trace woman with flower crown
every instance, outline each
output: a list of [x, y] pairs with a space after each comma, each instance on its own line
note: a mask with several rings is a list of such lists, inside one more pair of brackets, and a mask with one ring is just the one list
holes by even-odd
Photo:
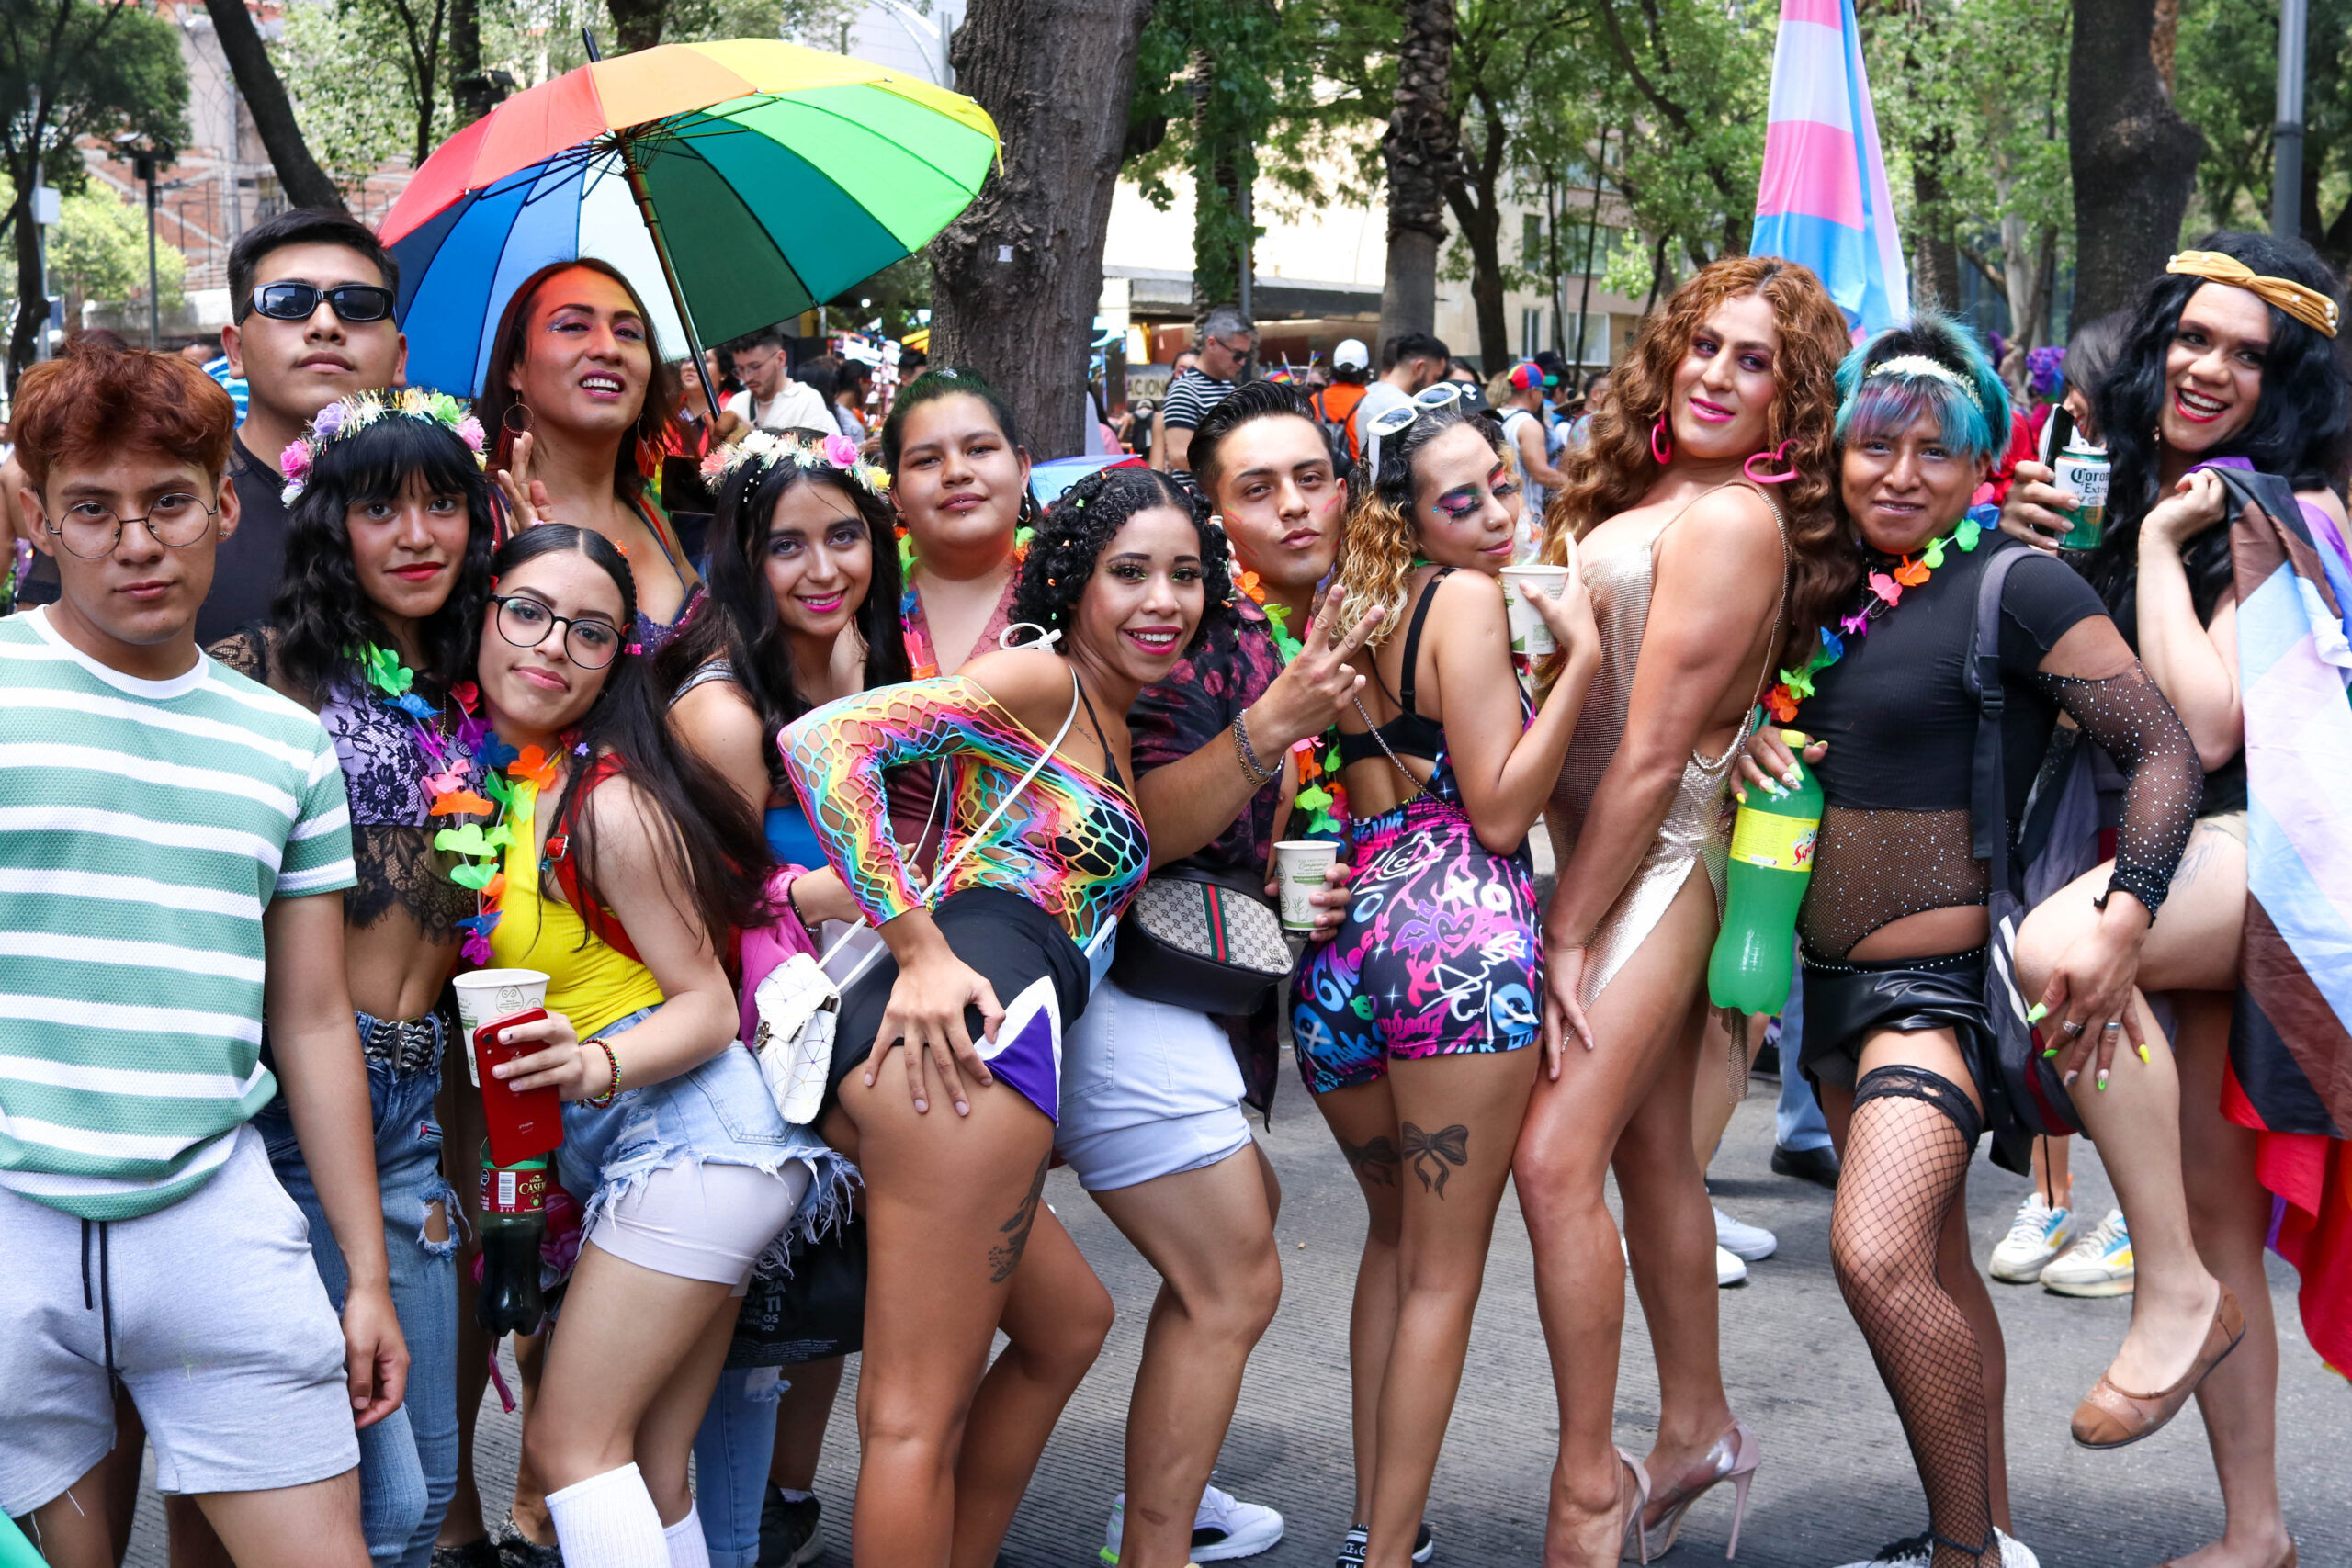
[[[2064, 564], [1978, 525], [1966, 510], [2009, 428], [2008, 394], [1970, 337], [1941, 317], [1883, 332], [1838, 370], [1837, 517], [1850, 611], [1767, 700], [1824, 746], [1806, 748], [1826, 803], [1798, 925], [1806, 971], [1803, 1069], [1815, 1082], [1843, 1162], [1831, 1230], [1832, 1265], [1896, 1408], [1926, 1493], [1928, 1531], [1884, 1547], [1860, 1568], [2033, 1568], [2035, 1555], [2010, 1533], [2002, 1418], [2005, 1364], [2001, 1333], [1966, 1232], [1965, 1175], [1985, 1131], [2012, 1169], [2022, 1166], [2023, 1123], [2007, 1094], [1986, 984], [1990, 862], [1978, 854], [1973, 797], [1981, 705], [1966, 682], [1986, 573], [1998, 570], [1997, 661], [2000, 809], [2016, 825], [2061, 713], [2106, 750], [2126, 775], [2122, 827], [2097, 920], [2055, 963], [2065, 977], [2064, 1032], [2079, 1037], [2084, 1019], [2143, 1047], [2117, 1054], [2128, 1077], [2110, 1095], [2105, 1069], [2074, 1099], [2090, 1131], [2128, 1134], [2152, 1097], [2171, 1092], [2172, 1064], [2145, 1046], [2164, 1037], [2133, 988], [2143, 947], [2190, 833], [2203, 773], [2188, 730], [2136, 660], [2096, 592]], [[2177, 1151], [2127, 1135], [2098, 1139], [2124, 1202], [2172, 1183], [2174, 1223], [2133, 1229], [2143, 1268], [2202, 1276], [2179, 1211]], [[2226, 1291], [2201, 1350], [2201, 1324], [2180, 1343], [2181, 1399], [2233, 1345], [2243, 1324]], [[1747, 788], [1768, 788], [1800, 765], [1777, 730], [1754, 737], [1740, 765]], [[1982, 827], [2007, 852], [2006, 828]]]
[[[434, 848], [431, 778], [459, 763], [448, 739], [472, 633], [488, 593], [492, 518], [480, 461], [483, 432], [457, 400], [412, 390], [358, 395], [327, 405], [281, 459], [289, 514], [286, 571], [268, 622], [251, 624], [209, 649], [211, 656], [317, 711], [334, 742], [345, 774], [358, 886], [345, 897], [346, 975], [368, 1067], [394, 1303], [413, 1355], [407, 1400], [392, 1416], [361, 1432], [363, 1520], [371, 1557], [424, 1568], [458, 1474], [456, 1199], [440, 1168], [441, 1132], [434, 1109], [451, 1021], [439, 1006], [475, 896], [448, 878], [455, 861]], [[322, 1278], [339, 1303], [345, 1275], [281, 1100], [255, 1118], [281, 1181], [311, 1218], [311, 1247]], [[175, 1499], [170, 1513], [180, 1562], [209, 1533], [199, 1512]]]
[[[862, 917], [826, 856], [783, 769], [775, 738], [784, 728], [823, 702], [910, 679], [899, 619], [900, 580], [886, 479], [844, 436], [756, 429], [706, 458], [702, 471], [718, 499], [708, 538], [706, 606], [658, 658], [654, 680], [678, 739], [763, 816], [766, 840], [784, 874], [769, 891], [812, 936], [826, 919], [854, 922]], [[844, 1364], [839, 1357], [790, 1366], [787, 1390], [777, 1399], [773, 1367], [728, 1368], [696, 1441], [698, 1506], [714, 1568], [750, 1568], [761, 1551], [763, 1529], [804, 1546], [816, 1530], [815, 1470]]]

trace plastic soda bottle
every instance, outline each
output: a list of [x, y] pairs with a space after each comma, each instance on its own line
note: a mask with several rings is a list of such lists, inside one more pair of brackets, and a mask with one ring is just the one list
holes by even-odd
[[1751, 787], [1736, 816], [1729, 852], [1726, 908], [1719, 937], [1711, 953], [1707, 976], [1711, 1002], [1749, 1014], [1773, 1014], [1785, 1005], [1792, 982], [1795, 919], [1811, 874], [1823, 803], [1821, 789], [1810, 769], [1797, 761], [1799, 783], [1778, 793]]
[[475, 1311], [480, 1326], [495, 1339], [510, 1333], [537, 1333], [545, 1309], [540, 1284], [540, 1254], [546, 1227], [545, 1199], [549, 1169], [545, 1157], [533, 1157], [504, 1168], [494, 1164], [486, 1140], [481, 1150], [481, 1199], [479, 1207], [481, 1269]]

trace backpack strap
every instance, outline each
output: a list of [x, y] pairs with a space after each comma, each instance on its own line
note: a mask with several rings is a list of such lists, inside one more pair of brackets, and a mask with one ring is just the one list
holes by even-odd
[[569, 905], [576, 911], [589, 933], [630, 961], [643, 963], [618, 918], [611, 910], [584, 897], [575, 858], [571, 852], [570, 835], [571, 819], [589, 794], [601, 784], [623, 771], [616, 760], [608, 754], [596, 759], [548, 830], [547, 857], [558, 886]]
[[1972, 759], [1971, 817], [1973, 854], [1987, 863], [1993, 888], [2010, 891], [2014, 874], [2008, 846], [2001, 728], [2006, 698], [2000, 670], [1999, 621], [2007, 576], [2027, 552], [2019, 548], [2000, 550], [1988, 562], [1980, 579], [1967, 660], [1964, 667], [1966, 686], [1978, 704], [1978, 722]]

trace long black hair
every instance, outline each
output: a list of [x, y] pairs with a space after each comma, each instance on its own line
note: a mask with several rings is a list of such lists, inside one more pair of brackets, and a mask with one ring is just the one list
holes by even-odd
[[672, 701], [683, 681], [713, 659], [725, 659], [760, 718], [763, 756], [773, 786], [788, 790], [775, 742], [778, 732], [815, 705], [803, 692], [787, 636], [763, 568], [775, 508], [797, 484], [828, 487], [848, 500], [866, 526], [873, 558], [872, 579], [852, 623], [866, 647], [863, 684], [868, 690], [912, 679], [901, 628], [902, 577], [888, 505], [847, 473], [829, 466], [806, 466], [786, 458], [745, 462], [722, 486], [709, 535], [706, 602], [655, 660], [655, 688]]
[[[720, 775], [682, 752], [670, 730], [649, 657], [624, 649], [607, 669], [603, 689], [566, 739], [562, 786], [547, 836], [568, 835], [567, 853], [575, 868], [583, 923], [597, 932], [607, 900], [599, 888], [597, 836], [591, 818], [578, 809], [588, 787], [604, 773], [605, 759], [659, 807], [657, 835], [695, 903], [691, 911], [723, 953], [729, 930], [752, 924], [757, 917], [765, 878], [774, 863], [757, 814]], [[490, 567], [501, 580], [540, 557], [569, 551], [583, 556], [611, 578], [622, 596], [621, 636], [634, 624], [639, 602], [627, 558], [601, 534], [549, 522], [520, 532], [499, 549]]]
[[976, 370], [959, 367], [950, 367], [923, 372], [899, 391], [883, 423], [881, 433], [882, 466], [896, 477], [903, 447], [903, 427], [909, 414], [922, 404], [949, 396], [968, 395], [983, 400], [1008, 445], [1020, 449], [1023, 445], [1011, 402]]
[[[2106, 534], [2086, 573], [2112, 604], [2135, 570], [2141, 522], [2158, 501], [2163, 449], [2156, 429], [2165, 394], [2167, 357], [2188, 299], [2211, 280], [2197, 276], [2166, 273], [2148, 284], [2132, 310], [2121, 350], [2094, 394], [2094, 405], [2112, 465]], [[2297, 490], [2340, 489], [2352, 432], [2352, 391], [2333, 341], [2274, 306], [2267, 305], [2271, 333], [2257, 406], [2246, 427], [2203, 457], [2242, 457], [2260, 470], [2287, 477]], [[2285, 277], [2337, 299], [2343, 283], [2309, 244], [2251, 232], [2223, 231], [2204, 236], [2195, 247], [2232, 255], [2259, 275]], [[2193, 587], [2211, 586], [2196, 593], [2200, 618], [2209, 618], [2227, 570], [2227, 527], [2216, 527], [2191, 543], [2183, 558]]]
[[1222, 529], [1210, 522], [1206, 502], [1166, 474], [1135, 465], [1102, 468], [1075, 482], [1047, 511], [1025, 558], [1012, 609], [1012, 620], [1064, 632], [1063, 652], [1084, 590], [1093, 577], [1100, 556], [1118, 532], [1136, 514], [1158, 506], [1174, 506], [1192, 522], [1200, 541], [1204, 595], [1204, 612], [1189, 649], [1217, 618], [1231, 616], [1232, 589], [1227, 563], [1228, 547]]
[[339, 685], [364, 680], [361, 659], [368, 644], [391, 647], [392, 640], [359, 584], [346, 517], [353, 505], [397, 501], [411, 476], [421, 476], [433, 492], [463, 497], [469, 518], [468, 542], [447, 600], [415, 626], [421, 667], [415, 673], [430, 700], [440, 701], [459, 671], [470, 669], [482, 609], [489, 594], [493, 531], [488, 488], [474, 456], [456, 432], [437, 422], [386, 413], [357, 432], [325, 442], [317, 449], [305, 487], [290, 511], [283, 580], [273, 600], [271, 620], [278, 634], [275, 656], [294, 685], [320, 701]]

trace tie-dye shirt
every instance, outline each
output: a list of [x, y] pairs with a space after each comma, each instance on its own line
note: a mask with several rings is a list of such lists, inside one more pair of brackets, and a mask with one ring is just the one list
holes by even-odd
[[[916, 761], [939, 761], [949, 768], [953, 823], [941, 853], [944, 864], [1046, 749], [1043, 741], [972, 680], [958, 676], [918, 681], [848, 696], [811, 711], [779, 737], [785, 766], [832, 864], [860, 906], [877, 927], [926, 901], [890, 826], [884, 770]], [[1029, 899], [1056, 919], [1082, 950], [1114, 922], [1146, 877], [1151, 859], [1143, 818], [1124, 788], [1056, 754], [947, 878], [941, 897], [971, 887], [994, 887]]]

